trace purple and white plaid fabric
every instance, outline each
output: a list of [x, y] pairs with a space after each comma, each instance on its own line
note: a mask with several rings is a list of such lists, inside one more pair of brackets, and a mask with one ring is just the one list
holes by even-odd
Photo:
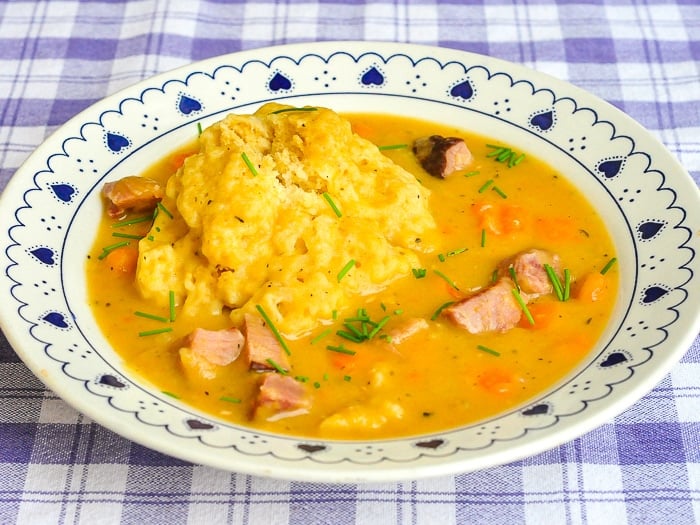
[[[535, 1], [377, 0], [157, 1], [4, 1], [0, 5], [0, 191], [21, 163], [50, 132], [90, 104], [144, 78], [199, 59], [245, 49], [293, 42], [323, 40], [382, 40], [446, 46], [487, 54], [519, 63], [569, 81], [618, 106], [654, 133], [700, 183], [700, 3], [696, 0], [539, 0]], [[23, 365], [0, 334], [0, 523], [164, 523], [365, 524], [661, 523], [682, 524], [700, 523], [700, 339], [696, 339], [686, 356], [652, 392], [614, 420], [572, 442], [525, 460], [478, 472], [435, 479], [371, 485], [330, 485], [270, 480], [196, 466], [153, 452], [114, 434], [73, 410], [48, 390]]]

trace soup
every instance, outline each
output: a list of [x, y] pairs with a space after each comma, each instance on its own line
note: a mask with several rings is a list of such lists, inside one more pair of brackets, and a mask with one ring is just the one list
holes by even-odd
[[[132, 370], [165, 393], [223, 420], [272, 432], [314, 437], [352, 439], [383, 438], [429, 433], [472, 423], [523, 405], [567, 376], [592, 349], [610, 317], [618, 287], [613, 243], [594, 208], [563, 175], [533, 156], [473, 133], [430, 122], [391, 115], [351, 114], [340, 117], [322, 108], [261, 107], [256, 118], [292, 119], [300, 134], [258, 141], [261, 155], [252, 140], [235, 149], [241, 135], [226, 140], [227, 129], [249, 125], [244, 117], [233, 117], [228, 128], [210, 127], [192, 144], [160, 160], [139, 176], [168, 187], [152, 211], [128, 210], [104, 215], [86, 266], [91, 305], [103, 333]], [[452, 173], [431, 175], [418, 146], [427, 136], [463, 139], [470, 156]], [[318, 171], [323, 188], [314, 187], [314, 177], [289, 183], [279, 160], [294, 157], [295, 147], [302, 159], [328, 159]], [[230, 179], [226, 186], [187, 186], [210, 183], [198, 170], [220, 162], [215, 171]], [[527, 260], [549, 277], [541, 291], [528, 289]], [[332, 129], [320, 128], [313, 142], [305, 132], [318, 123], [348, 134], [339, 148]], [[278, 346], [276, 357], [256, 360], [257, 343]], [[275, 150], [275, 140], [288, 140], [290, 150]], [[218, 205], [222, 214], [207, 219], [206, 209]], [[229, 243], [227, 228], [242, 232]], [[172, 260], [179, 253], [187, 254], [187, 264]], [[341, 167], [347, 184], [333, 178]], [[236, 350], [221, 359], [224, 347]]]

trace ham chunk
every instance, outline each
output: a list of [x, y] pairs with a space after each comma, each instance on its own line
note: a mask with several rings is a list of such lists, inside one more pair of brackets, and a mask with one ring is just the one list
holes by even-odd
[[244, 318], [245, 324], [245, 343], [244, 352], [249, 364], [250, 369], [254, 370], [263, 371], [275, 370], [277, 368], [271, 363], [274, 363], [284, 370], [288, 370], [290, 366], [287, 354], [279, 342], [270, 328], [260, 316], [249, 314], [245, 314]]
[[118, 218], [123, 217], [128, 211], [153, 211], [159, 202], [163, 197], [164, 191], [161, 185], [156, 181], [150, 178], [135, 176], [128, 176], [114, 182], [105, 183], [102, 190], [103, 195], [109, 202], [108, 215], [113, 218]]
[[399, 344], [425, 329], [429, 327], [427, 320], [420, 318], [411, 318], [402, 323], [388, 332], [391, 344]]
[[[497, 283], [470, 297], [462, 300], [444, 309], [442, 314], [460, 327], [465, 329], [472, 334], [476, 334], [489, 331], [505, 331], [516, 326], [523, 311], [512, 293], [515, 285], [509, 277], [503, 277]], [[527, 302], [527, 297], [521, 294]]]
[[185, 345], [179, 352], [182, 366], [190, 379], [214, 379], [221, 372], [221, 368], [227, 366], [238, 358], [244, 345], [244, 336], [238, 329], [234, 328], [214, 331], [197, 328], [187, 337]]
[[502, 263], [499, 269], [500, 275], [510, 276], [510, 268], [512, 268], [518, 285], [521, 291], [532, 296], [531, 300], [540, 295], [551, 293], [553, 289], [551, 282], [544, 266], [546, 264], [552, 267], [556, 274], [561, 278], [561, 267], [558, 255], [539, 249], [533, 249], [518, 254]]
[[263, 418], [268, 421], [274, 421], [288, 417], [302, 415], [308, 413], [311, 406], [311, 400], [303, 384], [291, 377], [274, 372], [264, 374], [256, 399], [254, 417]]
[[415, 140], [413, 146], [413, 152], [423, 168], [430, 174], [436, 177], [444, 178], [455, 172], [467, 168], [472, 162], [473, 158], [463, 139], [452, 137], [444, 137], [437, 135], [420, 138]]

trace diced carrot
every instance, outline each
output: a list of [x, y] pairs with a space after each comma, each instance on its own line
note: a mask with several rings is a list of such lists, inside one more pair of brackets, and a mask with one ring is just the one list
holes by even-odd
[[550, 327], [561, 315], [562, 303], [558, 301], [544, 301], [540, 302], [534, 303], [528, 305], [528, 309], [535, 322], [532, 325], [525, 315], [522, 316], [518, 325], [518, 327], [538, 330]]
[[492, 203], [483, 201], [475, 203], [474, 211], [479, 221], [479, 227], [490, 233], [497, 235], [508, 235], [520, 232], [525, 229], [527, 221], [527, 216], [525, 211], [522, 207], [515, 205], [500, 203]]
[[104, 262], [108, 265], [110, 271], [120, 273], [132, 275], [135, 273], [138, 257], [138, 250], [129, 246], [125, 246], [113, 250], [104, 258]]
[[370, 126], [362, 122], [352, 122], [352, 131], [358, 135], [364, 138], [368, 138], [375, 134], [375, 130]]
[[580, 300], [590, 302], [595, 302], [604, 298], [608, 292], [608, 285], [606, 277], [598, 272], [591, 272], [585, 276], [575, 284], [573, 291], [573, 296]]
[[480, 387], [489, 392], [495, 394], [507, 394], [523, 382], [523, 379], [512, 372], [499, 368], [493, 368], [486, 370], [479, 376], [478, 383]]
[[194, 154], [194, 152], [181, 152], [176, 154], [171, 157], [171, 164], [174, 169], [179, 169], [184, 163], [185, 159]]
[[444, 283], [445, 288], [448, 294], [452, 297], [456, 299], [463, 299], [465, 296], [462, 292], [456, 289], [452, 286], [447, 283]]
[[535, 222], [535, 229], [538, 237], [547, 240], [560, 242], [565, 241], [575, 241], [579, 240], [581, 234], [576, 222], [572, 218], [560, 216], [561, 217], [538, 217]]

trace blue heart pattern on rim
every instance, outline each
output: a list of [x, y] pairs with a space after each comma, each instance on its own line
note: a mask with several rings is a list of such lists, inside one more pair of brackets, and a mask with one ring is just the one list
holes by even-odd
[[126, 149], [130, 148], [131, 141], [127, 138], [119, 134], [111, 132], [107, 132], [105, 136], [105, 142], [108, 149], [114, 153], [119, 153]]
[[76, 189], [71, 185], [63, 183], [51, 184], [50, 187], [51, 189], [59, 200], [66, 203], [70, 202], [76, 193]]
[[360, 80], [363, 85], [368, 86], [381, 86], [385, 81], [384, 75], [380, 72], [378, 68], [372, 65], [366, 72], [362, 74]]
[[268, 84], [269, 89], [274, 92], [281, 91], [285, 91], [291, 89], [292, 85], [291, 80], [284, 75], [279, 72], [276, 72]]
[[474, 89], [472, 85], [469, 80], [465, 80], [453, 86], [450, 90], [450, 95], [456, 98], [459, 98], [464, 100], [468, 100], [472, 98], [474, 94]]
[[177, 104], [177, 108], [180, 113], [186, 116], [199, 112], [204, 108], [200, 101], [191, 96], [180, 94], [179, 99]]
[[29, 250], [29, 253], [35, 257], [39, 261], [47, 265], [52, 266], [55, 264], [54, 252], [52, 249], [45, 247], [38, 247], [33, 249]]

